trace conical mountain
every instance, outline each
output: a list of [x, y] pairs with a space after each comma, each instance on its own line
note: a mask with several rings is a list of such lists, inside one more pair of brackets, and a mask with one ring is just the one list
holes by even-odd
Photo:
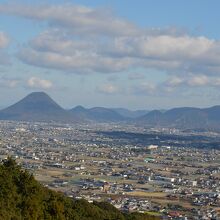
[[28, 95], [18, 102], [0, 111], [0, 119], [5, 120], [11, 120], [32, 121], [46, 121], [44, 122], [51, 121], [73, 121], [72, 117], [69, 113], [69, 112], [65, 110], [61, 107], [49, 96], [46, 93], [42, 92], [34, 92]]

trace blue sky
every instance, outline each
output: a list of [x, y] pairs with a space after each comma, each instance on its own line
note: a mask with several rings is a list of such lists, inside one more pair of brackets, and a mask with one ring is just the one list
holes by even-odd
[[216, 0], [196, 0], [192, 1], [160, 0], [112, 0], [106, 1], [102, 0], [48, 1], [32, 1], [0, 1], [0, 107], [4, 107], [18, 100], [33, 91], [45, 91], [64, 107], [69, 108], [78, 105], [89, 107], [97, 106], [116, 107], [124, 107], [132, 109], [145, 109], [168, 108], [182, 106], [196, 106], [203, 107], [219, 104], [220, 89], [220, 30], [218, 26], [220, 2]]

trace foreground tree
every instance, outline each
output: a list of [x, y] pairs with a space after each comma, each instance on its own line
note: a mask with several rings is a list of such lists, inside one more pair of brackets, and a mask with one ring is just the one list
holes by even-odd
[[22, 169], [12, 158], [9, 158], [0, 165], [0, 219], [5, 220], [94, 220], [140, 220], [149, 220], [157, 218], [137, 213], [129, 214], [124, 214], [108, 203], [103, 202], [91, 204], [84, 200], [76, 200], [66, 197], [62, 194], [51, 190], [41, 185], [33, 176], [33, 175]]

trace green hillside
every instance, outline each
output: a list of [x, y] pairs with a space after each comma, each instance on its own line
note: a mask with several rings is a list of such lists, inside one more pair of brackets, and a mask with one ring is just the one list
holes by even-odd
[[95, 202], [91, 204], [84, 200], [76, 200], [66, 197], [62, 194], [51, 190], [43, 186], [35, 180], [33, 176], [26, 171], [21, 169], [21, 168], [13, 159], [9, 158], [0, 165], [0, 219], [5, 220], [39, 220], [43, 219], [47, 220], [63, 220], [67, 219], [80, 220], [144, 220], [158, 219], [155, 217], [147, 216], [143, 214], [134, 213], [132, 214], [123, 214], [110, 204], [103, 202], [99, 203]]

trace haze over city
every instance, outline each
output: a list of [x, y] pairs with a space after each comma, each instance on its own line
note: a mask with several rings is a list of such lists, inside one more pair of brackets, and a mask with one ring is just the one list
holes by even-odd
[[86, 107], [100, 106], [111, 107], [125, 107], [131, 109], [165, 109], [183, 106], [206, 107], [219, 104], [220, 66], [220, 32], [218, 27], [219, 15], [218, 11], [220, 4], [217, 0], [211, 2], [196, 0], [191, 2], [187, 1], [146, 1], [118, 0], [106, 1], [95, 0], [61, 1], [0, 1], [0, 107], [5, 107], [22, 98], [29, 93], [35, 91], [45, 91], [66, 108], [71, 108], [77, 105], [82, 105]]

